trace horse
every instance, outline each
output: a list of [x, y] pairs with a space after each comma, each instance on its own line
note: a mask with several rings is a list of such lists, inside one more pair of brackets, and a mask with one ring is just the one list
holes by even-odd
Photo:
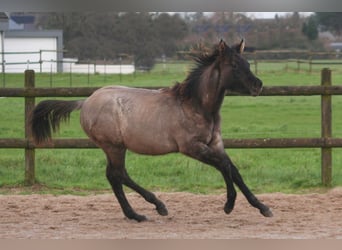
[[123, 189], [124, 185], [139, 193], [146, 201], [154, 204], [158, 213], [163, 216], [168, 215], [168, 210], [162, 201], [157, 198], [155, 194], [145, 189], [132, 180], [125, 168], [125, 156], [127, 149], [139, 154], [152, 155], [161, 155], [174, 152], [179, 152], [214, 167], [221, 173], [225, 182], [227, 191], [227, 200], [224, 206], [224, 213], [229, 214], [233, 210], [237, 194], [233, 183], [238, 186], [250, 204], [259, 210], [262, 215], [269, 217], [273, 216], [270, 208], [259, 201], [246, 185], [236, 166], [232, 162], [225, 150], [221, 134], [220, 109], [227, 90], [238, 93], [258, 96], [262, 90], [262, 81], [251, 72], [249, 62], [241, 56], [246, 42], [242, 39], [237, 45], [229, 46], [222, 40], [208, 53], [198, 55], [193, 59], [196, 63], [183, 82], [177, 82], [172, 86], [156, 90], [118, 86], [106, 86], [97, 90], [86, 99], [69, 101], [61, 100], [46, 100], [41, 102], [34, 108], [30, 120], [30, 127], [32, 131], [34, 141], [37, 145], [51, 139], [52, 132], [58, 131], [60, 122], [68, 120], [72, 111], [80, 110], [80, 122], [83, 129], [90, 139], [104, 151], [107, 159], [106, 176], [125, 216], [139, 222], [147, 220], [145, 216], [137, 213], [128, 202]]

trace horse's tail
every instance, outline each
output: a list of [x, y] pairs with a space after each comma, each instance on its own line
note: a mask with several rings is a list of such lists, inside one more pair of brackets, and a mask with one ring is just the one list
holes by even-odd
[[84, 101], [73, 101], [51, 100], [47, 100], [41, 102], [35, 107], [30, 116], [30, 126], [32, 133], [34, 141], [38, 144], [44, 141], [51, 139], [51, 129], [54, 133], [59, 130], [59, 126], [61, 121], [68, 121], [70, 117], [70, 113], [75, 110], [81, 109]]

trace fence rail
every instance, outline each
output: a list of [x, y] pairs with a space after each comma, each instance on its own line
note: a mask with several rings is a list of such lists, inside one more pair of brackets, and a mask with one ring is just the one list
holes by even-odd
[[[100, 87], [85, 87], [65, 88], [61, 87], [57, 88], [51, 88], [0, 88], [0, 96], [9, 97], [83, 97], [91, 95], [91, 94]], [[301, 96], [324, 95], [342, 95], [342, 86], [275, 86], [271, 87], [264, 87], [262, 92], [259, 96]], [[227, 92], [228, 96], [241, 95], [233, 92]], [[140, 87], [142, 88], [153, 89], [157, 89], [161, 87]]]
[[[327, 69], [323, 69], [321, 73], [321, 86], [300, 86], [292, 87], [288, 86], [270, 87], [265, 87], [260, 95], [265, 96], [304, 96], [321, 95], [321, 137], [317, 138], [270, 138], [248, 139], [223, 139], [225, 148], [321, 148], [321, 161], [322, 183], [327, 186], [331, 185], [332, 177], [332, 148], [338, 147], [342, 147], [342, 138], [332, 138], [332, 112], [331, 95], [342, 95], [342, 86], [331, 86], [331, 70]], [[49, 142], [37, 146], [33, 143], [31, 132], [28, 125], [28, 116], [33, 109], [35, 104], [35, 97], [83, 97], [91, 95], [97, 88], [90, 87], [78, 88], [35, 88], [35, 75], [33, 70], [25, 70], [25, 88], [0, 88], [0, 96], [7, 97], [25, 97], [25, 138], [0, 138], [0, 148], [25, 148], [25, 183], [31, 186], [35, 181], [35, 149], [44, 148], [96, 148], [96, 145], [88, 139], [53, 139]], [[236, 95], [236, 93], [227, 92], [227, 95]], [[152, 89], [156, 88], [146, 87]]]
[[[224, 147], [227, 148], [295, 148], [309, 148], [338, 147], [342, 147], [342, 138], [259, 138], [257, 139], [223, 139]], [[0, 148], [21, 148], [36, 149], [34, 148], [43, 149], [53, 149], [53, 148], [57, 149], [66, 148], [71, 149], [80, 148], [78, 149], [87, 148], [98, 148], [91, 140], [87, 139], [53, 139], [49, 142], [43, 143], [36, 145], [29, 139], [12, 138], [0, 138]]]

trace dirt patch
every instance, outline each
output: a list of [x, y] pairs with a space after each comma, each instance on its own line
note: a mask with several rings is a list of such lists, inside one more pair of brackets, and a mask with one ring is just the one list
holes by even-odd
[[128, 194], [128, 198], [137, 212], [145, 215], [150, 219], [146, 222], [139, 223], [124, 218], [120, 208], [112, 194], [106, 194], [87, 196], [77, 196], [65, 195], [61, 196], [45, 195], [0, 195], [0, 238], [25, 238], [46, 239], [57, 238], [68, 239], [72, 238], [81, 239], [93, 239], [104, 238], [108, 239], [145, 238], [161, 239], [166, 238], [178, 239], [183, 238], [236, 238], [261, 238], [265, 239], [274, 238], [278, 239], [289, 238], [313, 239], [322, 238], [337, 238], [342, 239], [342, 188], [336, 188], [322, 194], [289, 195], [280, 193], [257, 195], [261, 200], [271, 207], [275, 217], [265, 218], [255, 209], [250, 206], [240, 192], [234, 210], [230, 215], [226, 215], [223, 210], [226, 195], [197, 195], [186, 193], [155, 193], [164, 202], [169, 210], [169, 215], [164, 217], [158, 215], [151, 204], [147, 203], [138, 195], [134, 193]]

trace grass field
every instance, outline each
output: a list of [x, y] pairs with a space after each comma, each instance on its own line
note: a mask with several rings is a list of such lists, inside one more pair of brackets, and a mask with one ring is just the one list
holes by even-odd
[[[222, 107], [222, 133], [224, 138], [320, 137], [320, 96], [310, 97], [226, 97]], [[257, 193], [268, 192], [305, 192], [314, 189], [321, 189], [320, 164], [320, 149], [228, 149], [227, 152], [238, 167], [247, 184]], [[110, 188], [105, 176], [105, 157], [100, 149], [41, 149], [36, 151], [36, 170], [37, 182], [46, 187], [43, 192], [66, 193], [83, 193], [106, 190]], [[128, 152], [127, 157], [127, 168], [133, 179], [148, 189], [164, 191], [185, 191], [199, 193], [223, 192], [225, 187], [222, 177], [215, 169], [179, 154], [172, 154], [164, 156], [143, 156]], [[157, 65], [151, 73], [138, 73], [134, 75], [102, 75], [36, 74], [36, 87], [100, 86], [116, 84], [130, 86], [169, 86], [184, 79], [190, 67], [186, 62], [181, 64]], [[296, 85], [320, 85], [320, 72], [317, 68], [311, 73], [281, 70], [284, 66], [265, 63], [258, 65], [258, 75], [263, 81], [265, 86]], [[24, 138], [24, 98], [0, 98], [0, 138]], [[24, 177], [24, 149], [0, 149], [0, 188], [0, 192], [7, 192], [8, 188], [22, 185]], [[69, 124], [62, 124], [60, 133], [55, 137], [86, 138], [79, 124], [79, 112], [74, 112]], [[342, 137], [342, 98], [336, 95], [333, 99], [333, 137]], [[342, 186], [342, 156], [340, 149], [333, 149], [333, 186]], [[23, 87], [24, 78], [22, 74], [7, 74], [5, 87]], [[342, 69], [333, 68], [333, 85], [342, 84]], [[47, 98], [37, 98], [37, 102]]]

